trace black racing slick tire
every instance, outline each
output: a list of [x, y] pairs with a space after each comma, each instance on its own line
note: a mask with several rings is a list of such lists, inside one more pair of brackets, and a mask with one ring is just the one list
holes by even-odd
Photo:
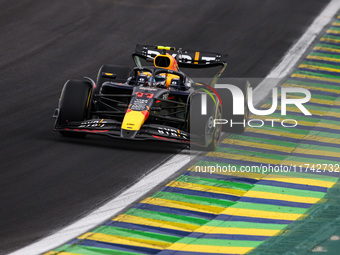
[[[103, 65], [99, 70], [97, 77], [95, 93], [99, 93], [103, 83], [107, 81], [109, 81], [121, 83], [125, 83], [127, 80], [131, 71], [131, 68], [127, 67], [112, 65]], [[105, 73], [110, 74], [112, 74], [111, 78], [109, 75], [105, 75]]]
[[192, 137], [192, 143], [193, 147], [202, 146], [201, 149], [210, 151], [215, 150], [220, 136], [220, 125], [214, 126], [214, 119], [220, 119], [221, 109], [219, 103], [215, 100], [212, 99], [210, 95], [206, 95], [207, 97], [207, 114], [203, 116], [201, 112], [202, 106], [202, 97], [200, 93], [195, 93], [197, 94], [192, 95], [190, 102], [190, 114], [189, 112], [190, 120], [190, 137]]
[[[63, 88], [61, 97], [60, 101], [58, 121], [58, 125], [64, 125], [70, 122], [77, 121], [85, 121], [88, 117], [91, 101], [92, 86], [89, 82], [78, 80], [70, 80], [65, 83]], [[63, 131], [59, 131], [62, 135], [70, 137], [77, 137], [81, 138], [86, 136], [86, 133], [81, 132]]]
[[[231, 92], [226, 89], [216, 89], [217, 92], [222, 102], [222, 118], [228, 122], [223, 124], [222, 125], [222, 132], [237, 133], [239, 134], [244, 132], [246, 128], [249, 117], [249, 111], [247, 102], [248, 100], [248, 87], [250, 86], [248, 82], [242, 81], [244, 82], [237, 82], [240, 83], [236, 86], [241, 89], [243, 93], [244, 97], [244, 113], [241, 115], [233, 115], [233, 103], [234, 99]], [[233, 125], [230, 124], [233, 123]]]

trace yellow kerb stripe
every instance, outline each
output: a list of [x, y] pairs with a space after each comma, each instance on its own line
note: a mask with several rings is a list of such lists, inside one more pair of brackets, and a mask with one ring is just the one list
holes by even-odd
[[258, 210], [246, 209], [241, 208], [227, 207], [222, 213], [222, 214], [233, 215], [249, 217], [260, 218], [272, 219], [283, 220], [295, 220], [301, 217], [302, 215], [303, 214], [287, 213], [274, 212]]
[[295, 73], [291, 75], [291, 77], [302, 78], [315, 80], [322, 81], [332, 82], [336, 83], [340, 83], [340, 79], [330, 78], [321, 77], [317, 76], [301, 74], [299, 74]]
[[256, 198], [269, 199], [278, 200], [294, 202], [303, 203], [309, 203], [313, 204], [318, 202], [320, 199], [321, 198], [308, 197], [300, 196], [288, 195], [275, 193], [269, 192], [258, 191], [254, 191], [250, 190], [243, 196], [246, 197]]
[[340, 59], [333, 58], [327, 57], [325, 57], [317, 56], [310, 55], [305, 58], [309, 59], [322, 60], [326, 61], [335, 62], [340, 62]]
[[[262, 179], [265, 180], [269, 180], [283, 182], [291, 183], [296, 184], [307, 185], [323, 187], [328, 188], [332, 187], [334, 184], [334, 182], [328, 181], [318, 180], [314, 179], [302, 178], [297, 178], [286, 176], [281, 175], [269, 174]], [[296, 165], [300, 164], [300, 165], [304, 163], [294, 162], [292, 162]], [[289, 163], [288, 162], [290, 161], [284, 161], [283, 160], [282, 165], [285, 165], [285, 162]]]
[[340, 139], [334, 138], [330, 138], [321, 136], [311, 135], [307, 135], [302, 139], [307, 140], [317, 141], [320, 142], [327, 143], [340, 144]]
[[335, 30], [330, 29], [325, 32], [335, 34], [340, 34], [340, 32], [336, 30]]
[[252, 250], [254, 248], [252, 247], [235, 247], [229, 246], [231, 247], [225, 246], [220, 246], [204, 245], [184, 244], [178, 243], [174, 243], [172, 246], [167, 249], [168, 250], [180, 251], [193, 252], [198, 252], [208, 254], [212, 253], [231, 254], [245, 254]]
[[332, 42], [336, 43], [340, 43], [340, 40], [336, 39], [326, 38], [321, 38], [320, 41]]
[[208, 192], [216, 193], [221, 194], [228, 194], [232, 195], [241, 196], [245, 194], [246, 192], [247, 191], [236, 189], [226, 188], [222, 187], [212, 186], [199, 184], [176, 181], [174, 181], [166, 185], [168, 186], [175, 187], [192, 190]]
[[220, 234], [241, 235], [262, 236], [272, 236], [280, 232], [282, 230], [263, 229], [245, 228], [229, 227], [225, 227], [209, 226], [205, 225], [196, 230], [196, 232], [208, 234]]
[[[296, 166], [295, 171], [299, 173], [300, 171], [300, 166], [303, 168], [306, 168], [308, 165], [310, 169], [314, 164], [314, 168], [317, 169], [317, 164], [315, 163], [310, 163], [310, 161], [305, 161], [307, 162], [301, 161], [304, 160], [308, 160], [308, 158], [305, 158], [300, 161], [285, 160], [279, 163], [282, 165], [291, 166], [291, 173], [294, 173], [294, 166]], [[334, 171], [337, 167], [334, 165], [338, 163], [336, 162], [331, 161], [330, 160], [331, 164], [327, 164], [326, 168], [325, 166], [325, 171]], [[322, 173], [324, 169], [324, 166], [321, 166], [323, 167], [319, 169], [319, 173]], [[306, 172], [305, 171], [305, 169], [302, 169], [301, 172], [302, 173]], [[316, 171], [315, 173], [317, 173]], [[326, 176], [325, 178], [327, 178]]]
[[162, 206], [189, 210], [200, 212], [213, 213], [219, 213], [225, 209], [224, 207], [213, 206], [197, 204], [186, 202], [177, 201], [159, 198], [154, 198], [150, 197], [140, 202], [150, 204]]
[[[309, 65], [302, 64], [298, 66], [300, 67], [298, 68], [306, 68], [311, 70], [324, 71], [328, 71], [333, 72], [340, 73], [340, 70], [338, 69], [325, 67], [321, 66], [317, 66]], [[340, 53], [340, 50], [339, 51]]]
[[338, 53], [340, 53], [340, 50], [338, 49], [323, 47], [315, 46], [317, 47], [314, 47], [314, 50], [319, 50], [331, 52]]
[[157, 249], [163, 249], [169, 247], [172, 243], [168, 242], [152, 240], [140, 239], [141, 238], [125, 237], [119, 236], [100, 233], [93, 233], [86, 239], [102, 242], [112, 243], [119, 244], [135, 246], [148, 248]]
[[180, 223], [176, 222], [159, 220], [155, 219], [146, 218], [130, 215], [120, 215], [115, 218], [112, 220], [117, 221], [131, 223], [145, 225], [150, 226], [159, 227], [177, 230], [184, 231], [192, 231], [196, 229], [201, 226], [190, 224]]
[[336, 157], [340, 159], [340, 152], [336, 152], [320, 150], [311, 149], [297, 148], [292, 152], [295, 153], [306, 154], [310, 155], [323, 156]]

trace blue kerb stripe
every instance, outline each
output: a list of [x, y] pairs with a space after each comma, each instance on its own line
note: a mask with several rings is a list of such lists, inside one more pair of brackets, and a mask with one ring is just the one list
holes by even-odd
[[[339, 118], [331, 116], [324, 116], [323, 119], [326, 120], [336, 121], [340, 121], [340, 116]], [[340, 105], [339, 108], [340, 110]]]
[[[330, 32], [327, 32], [326, 35], [329, 35], [335, 37], [339, 37], [339, 39], [336, 40], [339, 40], [340, 38], [338, 34]], [[327, 39], [332, 39], [330, 38], [324, 38]], [[338, 43], [338, 45], [339, 45], [339, 44]]]
[[[336, 76], [340, 76], [340, 73], [333, 72], [329, 71], [321, 70], [317, 70], [306, 68], [298, 68], [298, 70], [303, 71], [305, 71], [311, 73], [320, 74], [324, 74]], [[334, 77], [333, 79], [339, 79], [335, 77]], [[328, 77], [331, 78], [333, 77]], [[328, 78], [327, 76], [326, 78]]]
[[146, 248], [144, 247], [134, 246], [119, 244], [115, 244], [103, 242], [96, 241], [90, 240], [85, 240], [80, 243], [77, 245], [93, 247], [104, 248], [114, 250], [130, 252], [134, 252], [136, 253], [138, 252], [142, 254], [155, 254], [160, 251], [162, 250], [158, 249]]
[[80, 241], [80, 240], [76, 238], [66, 243], [66, 244], [70, 245], [73, 245], [79, 243]]
[[190, 232], [183, 231], [170, 229], [157, 227], [149, 226], [140, 224], [130, 223], [115, 221], [111, 221], [106, 223], [105, 222], [104, 226], [112, 226], [129, 229], [134, 230], [138, 230], [146, 232], [150, 232], [154, 233], [170, 235], [181, 237], [187, 236]]
[[[294, 156], [305, 158], [318, 159], [333, 161], [340, 161], [340, 157], [334, 157], [319, 155], [317, 155], [313, 154], [315, 155], [306, 154], [296, 153], [295, 152], [291, 153], [292, 154], [290, 155], [296, 157]], [[327, 154], [327, 152], [324, 153]]]
[[292, 183], [284, 182], [269, 180], [261, 180], [256, 184], [260, 185], [271, 186], [279, 187], [296, 189], [303, 190], [307, 190], [321, 192], [327, 193], [327, 188], [323, 187], [307, 185], [296, 184]]
[[[323, 60], [311, 59], [306, 58], [305, 61], [319, 63], [323, 64], [338, 65], [340, 68], [340, 64], [339, 62], [327, 61]], [[326, 43], [329, 44], [331, 43]]]
[[329, 55], [333, 55], [340, 56], [340, 53], [326, 51], [324, 50], [313, 50], [313, 52], [317, 53], [321, 53]]
[[258, 223], [277, 224], [285, 224], [287, 225], [294, 221], [290, 220], [281, 220], [273, 219], [261, 218], [253, 217], [239, 216], [223, 214], [221, 214], [215, 218], [215, 220], [226, 221], [230, 221], [247, 222]]
[[195, 232], [194, 232], [187, 237], [193, 238], [212, 239], [237, 240], [250, 241], [262, 241], [266, 240], [269, 236], [260, 236], [246, 235], [228, 234], [210, 234]]
[[[336, 42], [322, 41], [321, 40], [319, 41], [323, 43], [324, 42], [331, 43], [336, 46], [340, 46], [340, 43]], [[322, 37], [322, 39], [327, 40], [334, 40], [334, 38], [324, 37]], [[331, 35], [329, 34], [328, 34], [329, 36]], [[336, 40], [338, 40], [337, 38]]]
[[291, 207], [304, 208], [308, 208], [312, 206], [314, 204], [304, 203], [294, 202], [286, 201], [271, 199], [254, 198], [248, 197], [243, 197], [238, 201], [243, 202], [247, 202], [259, 204], [265, 204], [274, 205]]
[[[321, 127], [315, 127], [311, 129], [308, 130], [311, 130], [325, 132], [331, 133], [338, 134], [340, 133], [340, 130], [333, 129]], [[307, 126], [302, 126], [305, 127]]]
[[308, 140], [304, 140], [300, 143], [306, 144], [315, 145], [325, 146], [339, 148], [339, 145], [338, 144], [330, 143], [323, 142], [317, 141]]

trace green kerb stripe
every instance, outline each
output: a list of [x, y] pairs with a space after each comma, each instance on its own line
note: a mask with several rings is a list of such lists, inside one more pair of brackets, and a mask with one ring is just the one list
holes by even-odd
[[238, 189], [243, 190], [248, 190], [253, 187], [253, 185], [242, 183], [228, 181], [211, 179], [207, 178], [196, 177], [184, 175], [182, 175], [175, 180], [178, 181], [195, 184], [210, 186], [226, 188]]
[[187, 195], [177, 193], [165, 192], [158, 192], [152, 197], [154, 197], [171, 200], [185, 202], [199, 204], [211, 206], [223, 207], [227, 207], [234, 204], [236, 203], [226, 200], [217, 199], [201, 197], [197, 196]]

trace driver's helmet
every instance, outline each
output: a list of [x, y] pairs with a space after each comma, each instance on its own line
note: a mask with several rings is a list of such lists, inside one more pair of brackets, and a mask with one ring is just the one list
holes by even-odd
[[162, 88], [166, 88], [167, 78], [166, 74], [159, 74], [155, 76], [154, 80], [154, 84], [153, 84], [154, 86]]

